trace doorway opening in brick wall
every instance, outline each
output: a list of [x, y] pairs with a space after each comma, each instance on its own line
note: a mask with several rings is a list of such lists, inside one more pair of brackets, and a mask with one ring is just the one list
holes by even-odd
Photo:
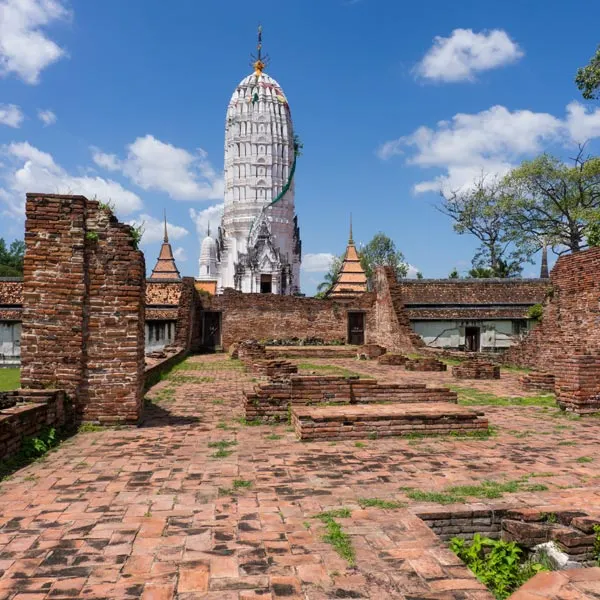
[[364, 332], [365, 314], [362, 312], [348, 312], [348, 343], [352, 345], [364, 345]]
[[466, 351], [471, 352], [478, 352], [480, 349], [480, 327], [465, 327], [465, 347]]
[[209, 311], [204, 312], [203, 327], [203, 346], [210, 348], [215, 348], [221, 345], [221, 312], [214, 312]]
[[272, 292], [272, 279], [271, 275], [263, 275], [265, 274], [261, 275], [260, 284], [260, 293], [267, 294], [273, 293]]

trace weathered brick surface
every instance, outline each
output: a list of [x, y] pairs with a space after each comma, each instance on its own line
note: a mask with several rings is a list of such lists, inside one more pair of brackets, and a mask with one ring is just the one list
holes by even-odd
[[348, 378], [337, 376], [311, 376], [293, 375], [288, 379], [278, 380], [256, 385], [252, 392], [246, 392], [244, 396], [244, 407], [246, 418], [250, 420], [259, 419], [267, 421], [281, 421], [287, 418], [289, 406], [303, 406], [326, 403], [337, 404], [402, 403], [438, 403], [442, 402], [457, 403], [457, 393], [443, 387], [429, 386], [422, 384], [381, 384], [373, 379]]
[[334, 345], [336, 346], [267, 346], [268, 353], [275, 357], [293, 358], [316, 359], [347, 358], [356, 358], [356, 346]]
[[483, 413], [448, 403], [433, 403], [429, 404], [407, 404], [324, 406], [293, 407], [291, 411], [292, 425], [298, 438], [302, 440], [335, 440], [374, 437], [379, 438], [395, 436], [407, 436], [412, 434], [439, 435], [485, 431], [488, 427], [488, 422]]
[[532, 371], [518, 378], [523, 389], [527, 390], [554, 391], [555, 387], [555, 376], [550, 373], [538, 371]]
[[555, 373], [555, 391], [558, 403], [563, 409], [581, 414], [600, 412], [600, 354], [583, 354], [577, 353], [557, 361]]
[[71, 410], [64, 391], [60, 390], [17, 390], [0, 394], [7, 407], [0, 410], [0, 460], [4, 460], [18, 452], [25, 437], [36, 437], [44, 428], [49, 427], [59, 428], [69, 421], [71, 417]]
[[81, 419], [108, 422], [137, 422], [141, 409], [144, 363], [144, 311], [145, 267], [143, 254], [135, 249], [130, 227], [121, 223], [109, 212], [101, 209], [98, 202], [79, 196], [27, 194], [23, 296], [22, 365], [21, 380], [23, 388], [42, 388], [50, 386], [63, 389], [74, 399], [78, 415]]
[[488, 361], [477, 359], [469, 359], [462, 362], [458, 365], [452, 368], [452, 374], [455, 378], [462, 379], [500, 379], [500, 367]]
[[431, 357], [419, 357], [421, 358], [407, 359], [405, 363], [405, 369], [410, 371], [431, 372], [442, 372], [447, 370], [447, 365], [441, 361]]
[[372, 359], [380, 357], [386, 353], [386, 348], [377, 344], [366, 344], [361, 346], [357, 350], [357, 357], [361, 358]]
[[378, 363], [381, 365], [385, 365], [402, 366], [407, 362], [408, 358], [404, 355], [396, 353], [386, 353], [378, 358]]

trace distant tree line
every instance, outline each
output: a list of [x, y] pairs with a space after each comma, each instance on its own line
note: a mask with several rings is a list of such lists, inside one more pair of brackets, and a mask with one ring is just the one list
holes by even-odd
[[23, 273], [23, 260], [25, 248], [24, 242], [20, 240], [14, 240], [8, 248], [4, 239], [0, 237], [0, 277], [20, 277]]

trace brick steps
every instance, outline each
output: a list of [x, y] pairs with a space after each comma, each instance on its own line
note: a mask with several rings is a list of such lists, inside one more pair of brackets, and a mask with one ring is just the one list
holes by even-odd
[[488, 422], [481, 412], [447, 403], [421, 404], [361, 405], [293, 407], [291, 412], [293, 429], [300, 440], [329, 440], [360, 439], [374, 435], [378, 437], [407, 436], [411, 434], [436, 435], [455, 433], [464, 433], [487, 430]]

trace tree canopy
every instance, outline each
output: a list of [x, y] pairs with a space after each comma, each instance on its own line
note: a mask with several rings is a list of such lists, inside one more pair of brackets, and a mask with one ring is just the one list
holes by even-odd
[[596, 53], [592, 56], [588, 65], [578, 69], [575, 79], [575, 82], [582, 94], [583, 98], [590, 100], [600, 98], [600, 46], [597, 47]]
[[332, 287], [336, 280], [339, 274], [343, 260], [344, 256], [334, 256], [332, 261], [330, 265], [329, 271], [325, 274], [324, 279], [317, 287], [317, 297], [324, 297], [328, 290]]
[[25, 248], [24, 242], [20, 240], [14, 240], [7, 249], [5, 239], [0, 238], [0, 277], [18, 277], [23, 275], [23, 260]]
[[473, 277], [512, 277], [520, 274], [522, 270], [522, 263], [530, 259], [533, 249], [514, 236], [506, 209], [505, 197], [508, 192], [504, 180], [482, 174], [470, 188], [446, 195], [442, 193], [442, 203], [437, 209], [454, 220], [454, 230], [460, 234], [471, 234], [481, 243], [472, 261], [473, 268], [469, 275]]
[[525, 161], [508, 175], [505, 181], [510, 191], [504, 196], [503, 205], [508, 217], [512, 234], [524, 244], [535, 244], [536, 240], [544, 239], [557, 255], [568, 251], [576, 252], [587, 247], [587, 236], [590, 225], [598, 221], [600, 213], [600, 157], [584, 157], [582, 146], [570, 165], [549, 154], [544, 154], [531, 161]]
[[394, 241], [382, 232], [378, 232], [370, 241], [370, 242], [360, 249], [359, 254], [362, 266], [370, 283], [376, 267], [381, 266], [385, 266], [394, 267], [398, 279], [406, 276], [408, 272], [408, 265], [405, 260], [403, 253], [397, 249]]

